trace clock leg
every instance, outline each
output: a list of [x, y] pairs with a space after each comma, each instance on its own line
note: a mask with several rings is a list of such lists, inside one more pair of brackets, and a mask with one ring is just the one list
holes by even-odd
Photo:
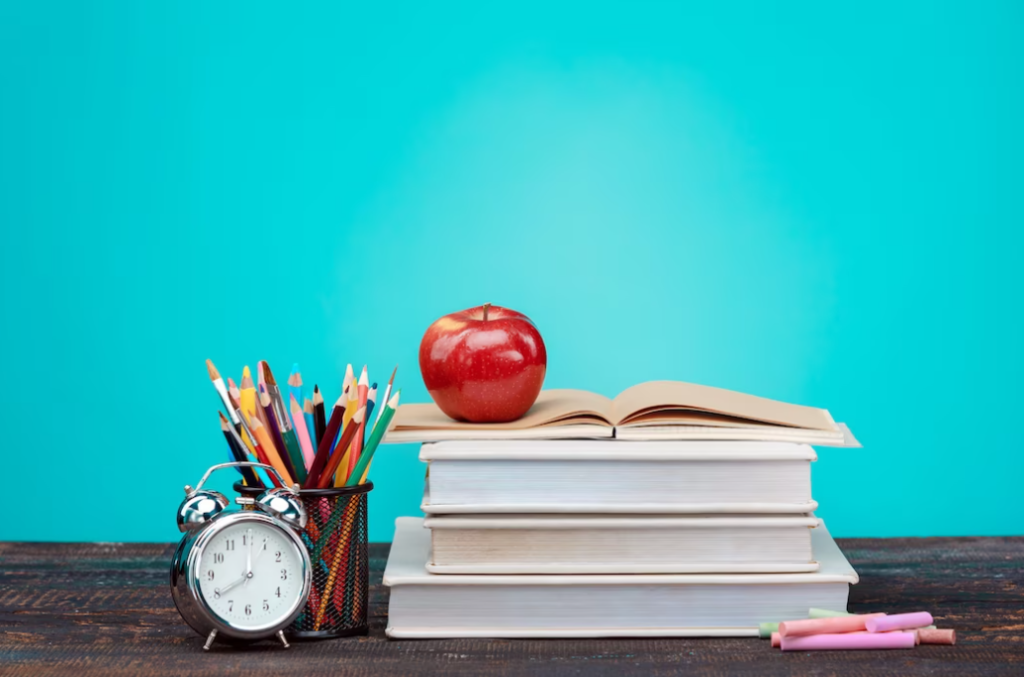
[[290, 648], [290, 644], [287, 641], [283, 632], [284, 631], [278, 631], [277, 635], [284, 647], [286, 649]]
[[207, 638], [207, 640], [203, 648], [205, 651], [209, 651], [217, 635], [218, 631], [215, 629], [210, 632]]

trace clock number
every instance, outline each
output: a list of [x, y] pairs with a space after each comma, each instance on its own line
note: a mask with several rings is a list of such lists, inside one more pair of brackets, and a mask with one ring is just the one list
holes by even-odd
[[262, 609], [264, 611], [268, 611], [270, 607], [269, 606], [268, 600], [263, 600], [263, 604]]
[[214, 599], [219, 599], [220, 597], [220, 593], [219, 589], [215, 589], [214, 592]]
[[263, 543], [263, 548], [262, 548], [264, 551], [267, 550], [267, 539], [265, 539]]
[[281, 552], [279, 551], [278, 550], [275, 554], [276, 559], [275, 561], [279, 563], [281, 562]]
[[210, 581], [214, 580], [215, 576], [214, 571], [210, 569], [207, 573], [207, 577]]
[[243, 534], [242, 539], [242, 544], [244, 547], [247, 543], [246, 538], [247, 540], [247, 536]]
[[214, 563], [222, 563], [224, 560], [224, 554], [222, 553], [215, 553], [214, 556]]
[[276, 595], [279, 599], [281, 596], [281, 590], [279, 585], [276, 590]]
[[251, 615], [251, 606], [252, 605], [248, 604], [244, 606], [244, 611], [246, 615]]
[[234, 551], [235, 549], [235, 541], [232, 539], [226, 541], [226, 550], [229, 551]]
[[233, 600], [228, 600], [229, 608], [229, 612], [232, 612], [233, 610]]
[[286, 569], [282, 569], [281, 572], [281, 580], [287, 580], [287, 571]]

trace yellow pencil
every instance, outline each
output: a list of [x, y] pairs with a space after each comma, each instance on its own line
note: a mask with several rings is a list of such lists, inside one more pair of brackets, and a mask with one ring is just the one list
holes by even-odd
[[[353, 373], [349, 382], [348, 381], [346, 408], [343, 417], [343, 430], [359, 408], [358, 385]], [[335, 453], [341, 452], [344, 454], [338, 468], [335, 478], [334, 486], [339, 487], [344, 486], [347, 479], [349, 463], [349, 454], [352, 447], [351, 443], [343, 450], [335, 449]]]
[[242, 377], [239, 389], [239, 402], [241, 410], [249, 417], [256, 415], [256, 392], [249, 366], [244, 366]]

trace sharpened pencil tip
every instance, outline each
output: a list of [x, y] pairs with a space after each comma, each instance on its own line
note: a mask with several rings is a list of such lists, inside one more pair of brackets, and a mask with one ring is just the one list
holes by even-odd
[[368, 378], [367, 367], [364, 365], [358, 381], [358, 386], [364, 386], [368, 385]]
[[208, 373], [212, 381], [220, 380], [220, 375], [213, 362], [209, 359], [207, 359], [206, 362]]
[[396, 366], [395, 366], [388, 382], [388, 386], [392, 386], [394, 381], [395, 376], [397, 371], [398, 366], [396, 363]]
[[397, 409], [400, 395], [402, 390], [399, 390], [393, 397], [388, 404], [389, 408]]
[[247, 365], [243, 367], [242, 378], [251, 378], [251, 373], [250, 369], [248, 365]]

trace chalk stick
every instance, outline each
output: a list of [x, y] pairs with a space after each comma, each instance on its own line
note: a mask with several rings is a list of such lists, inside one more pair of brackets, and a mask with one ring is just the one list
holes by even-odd
[[845, 634], [820, 634], [811, 636], [781, 637], [781, 651], [846, 650], [906, 649], [915, 647], [915, 638], [913, 633], [907, 632], [863, 633], [858, 632]]
[[779, 623], [759, 623], [759, 637], [763, 639], [770, 638], [771, 634], [778, 631]]
[[914, 629], [929, 625], [933, 623], [933, 619], [930, 613], [926, 612], [911, 613], [891, 615], [869, 619], [865, 624], [868, 631], [874, 633], [901, 630]]
[[866, 630], [866, 622], [878, 618], [885, 617], [884, 613], [871, 614], [780, 622], [779, 627], [780, 637], [789, 637], [844, 633]]
[[838, 617], [842, 617], [856, 615], [845, 611], [828, 610], [817, 608], [810, 608], [807, 616], [811, 619], [827, 618]]
[[774, 649], [781, 646], [781, 638], [778, 632], [772, 632], [771, 635], [771, 645]]
[[916, 631], [918, 635], [921, 644], [934, 644], [955, 645], [955, 631], [951, 629], [937, 629], [921, 628]]

